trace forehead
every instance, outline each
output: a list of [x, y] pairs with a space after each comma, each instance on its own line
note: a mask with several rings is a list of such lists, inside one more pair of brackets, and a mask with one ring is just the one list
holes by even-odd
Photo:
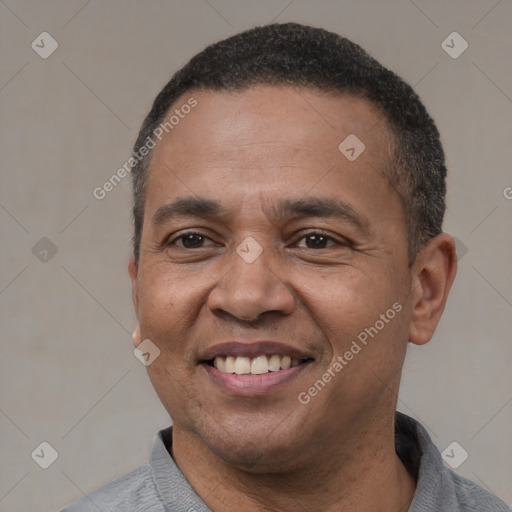
[[[266, 150], [272, 152], [273, 156], [286, 152], [285, 144], [301, 146], [303, 152], [319, 158], [328, 150], [337, 156], [338, 146], [348, 135], [358, 133], [372, 152], [379, 151], [382, 159], [389, 155], [390, 133], [385, 120], [368, 100], [350, 95], [297, 87], [258, 85], [239, 91], [213, 91], [209, 90], [191, 91], [178, 99], [171, 108], [166, 119], [193, 97], [198, 105], [179, 120], [175, 114], [173, 121], [180, 123], [172, 126], [154, 152], [154, 160], [172, 150], [176, 159], [193, 147], [193, 154], [188, 153], [187, 158], [199, 157], [205, 152], [211, 156], [221, 154], [228, 160], [237, 160], [237, 152], [258, 153], [257, 144], [266, 144]], [[299, 157], [296, 149], [288, 148], [289, 157], [293, 152]], [[278, 149], [271, 146], [282, 145]]]
[[[332, 194], [334, 185], [349, 195], [369, 196], [388, 184], [384, 174], [390, 159], [391, 136], [385, 120], [368, 100], [344, 94], [335, 94], [304, 88], [262, 85], [235, 92], [193, 91], [184, 95], [175, 102], [165, 119], [193, 99], [198, 103], [193, 109], [182, 109], [179, 121], [164, 136], [153, 151], [146, 192], [148, 203], [166, 203], [176, 197], [193, 195], [212, 196], [222, 191], [227, 198], [230, 191], [246, 198], [250, 196], [283, 198], [283, 193], [301, 198], [311, 192]], [[353, 156], [355, 151], [357, 158], [351, 161], [347, 156]]]

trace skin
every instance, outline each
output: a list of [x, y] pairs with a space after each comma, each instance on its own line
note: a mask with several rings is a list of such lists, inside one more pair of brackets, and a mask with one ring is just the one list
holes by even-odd
[[[407, 511], [416, 485], [394, 452], [393, 424], [401, 372], [408, 341], [421, 345], [431, 338], [443, 311], [456, 269], [454, 240], [445, 233], [433, 239], [420, 251], [413, 266], [408, 265], [406, 224], [399, 196], [388, 184], [384, 174], [390, 158], [391, 137], [385, 121], [365, 99], [281, 86], [255, 86], [241, 92], [194, 91], [175, 102], [180, 105], [193, 95], [199, 103], [155, 148], [146, 189], [146, 205], [139, 263], [131, 260], [129, 266], [138, 325], [133, 343], [149, 338], [162, 353], [147, 369], [155, 389], [173, 420], [173, 458], [198, 494], [214, 512], [236, 510]], [[313, 357], [296, 376], [271, 392], [240, 396], [213, 382], [200, 361], [201, 354], [213, 345], [234, 340], [247, 344], [259, 340], [281, 341]], [[298, 401], [298, 394], [307, 390], [348, 350], [358, 334], [374, 324], [396, 302], [403, 309], [305, 406]], [[275, 208], [280, 200], [312, 198], [343, 200], [362, 221], [363, 227], [345, 219], [314, 215], [279, 215]], [[223, 215], [212, 217], [179, 216], [156, 225], [153, 217], [160, 207], [184, 197], [213, 199], [223, 205]], [[367, 147], [352, 163], [338, 149], [338, 145], [353, 132]], [[250, 235], [264, 250], [250, 265], [237, 254], [236, 248]], [[186, 247], [181, 237], [186, 229], [204, 235]], [[315, 246], [310, 231], [328, 237]]]

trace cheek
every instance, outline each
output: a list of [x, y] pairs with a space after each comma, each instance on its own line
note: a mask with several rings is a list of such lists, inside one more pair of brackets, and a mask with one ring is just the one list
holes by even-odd
[[195, 313], [200, 306], [200, 298], [204, 292], [203, 280], [192, 277], [188, 278], [184, 276], [182, 271], [172, 271], [157, 264], [149, 271], [144, 273], [140, 278], [141, 285], [138, 291], [139, 301], [139, 313], [141, 324], [151, 331], [164, 331], [175, 328], [183, 323]]
[[[139, 303], [138, 314], [142, 337], [150, 340], [160, 349], [160, 355], [147, 369], [151, 379], [166, 381], [173, 380], [177, 385], [185, 368], [181, 365], [176, 364], [177, 361], [187, 361], [192, 359], [192, 354], [187, 354], [186, 333], [193, 316], [193, 309], [198, 306], [193, 301], [194, 296], [189, 288], [182, 286], [179, 282], [165, 275], [155, 273], [151, 275], [146, 274], [140, 282], [144, 283], [138, 290]], [[168, 373], [172, 370], [172, 375]]]
[[195, 424], [193, 419], [201, 416], [203, 408], [201, 400], [197, 398], [202, 396], [201, 390], [196, 389], [194, 380], [189, 374], [187, 369], [182, 365], [178, 365], [170, 361], [167, 354], [162, 354], [153, 364], [147, 367], [148, 375], [154, 389], [165, 408], [172, 416], [173, 423], [185, 429], [193, 429]]
[[301, 299], [319, 324], [324, 324], [328, 335], [337, 338], [344, 338], [357, 335], [363, 329], [371, 325], [396, 302], [400, 300], [401, 295], [400, 288], [397, 284], [397, 276], [393, 277], [393, 272], [379, 263], [371, 266], [343, 266], [322, 275], [315, 269], [303, 269], [296, 274], [295, 281], [298, 285], [297, 290]]
[[191, 329], [197, 319], [197, 312], [200, 307], [201, 287], [193, 285], [196, 280], [184, 278], [157, 263], [149, 266], [150, 271], [143, 272], [140, 276], [139, 301], [139, 309], [138, 313], [143, 337], [151, 340], [160, 350], [159, 356], [146, 369], [155, 391], [168, 411], [173, 411], [173, 418], [179, 422], [186, 416], [186, 411], [196, 408], [193, 373], [196, 368], [195, 356], [189, 341]]

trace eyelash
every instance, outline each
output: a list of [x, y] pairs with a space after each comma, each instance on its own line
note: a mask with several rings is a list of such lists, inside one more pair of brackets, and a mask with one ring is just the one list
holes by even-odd
[[[308, 237], [309, 236], [318, 235], [326, 238], [328, 242], [332, 242], [338, 246], [350, 246], [348, 241], [344, 242], [340, 241], [329, 235], [320, 230], [314, 230], [303, 234], [295, 243]], [[186, 236], [193, 235], [197, 235], [212, 241], [210, 237], [204, 233], [196, 230], [197, 231], [192, 231], [186, 232], [172, 238], [170, 238], [164, 243], [166, 247], [174, 246], [176, 241], [183, 240]], [[194, 250], [184, 247], [178, 247], [181, 249], [190, 250]], [[331, 247], [322, 248], [322, 249], [327, 249]], [[204, 247], [199, 247], [200, 250]]]
[[[182, 233], [181, 234], [172, 238], [170, 238], [165, 242], [165, 246], [169, 247], [174, 245], [177, 240], [183, 239], [187, 236], [193, 235], [197, 235], [207, 239], [210, 240], [212, 239], [207, 235], [206, 234], [199, 231], [190, 231]], [[185, 247], [179, 247], [182, 249], [188, 249]]]

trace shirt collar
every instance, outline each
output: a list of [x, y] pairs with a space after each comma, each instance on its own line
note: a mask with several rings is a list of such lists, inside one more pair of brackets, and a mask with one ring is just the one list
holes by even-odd
[[[446, 471], [441, 456], [424, 427], [415, 420], [397, 411], [395, 419], [395, 448], [398, 455], [409, 472], [416, 480], [417, 484], [416, 491], [408, 512], [419, 512], [428, 510], [445, 511], [451, 510], [451, 506], [456, 507], [456, 503], [451, 503], [451, 493], [447, 492], [447, 482], [443, 475]], [[159, 432], [153, 439], [151, 461], [153, 476], [157, 489], [166, 512], [212, 512], [195, 492], [175, 463], [170, 454], [172, 450], [172, 426]]]

